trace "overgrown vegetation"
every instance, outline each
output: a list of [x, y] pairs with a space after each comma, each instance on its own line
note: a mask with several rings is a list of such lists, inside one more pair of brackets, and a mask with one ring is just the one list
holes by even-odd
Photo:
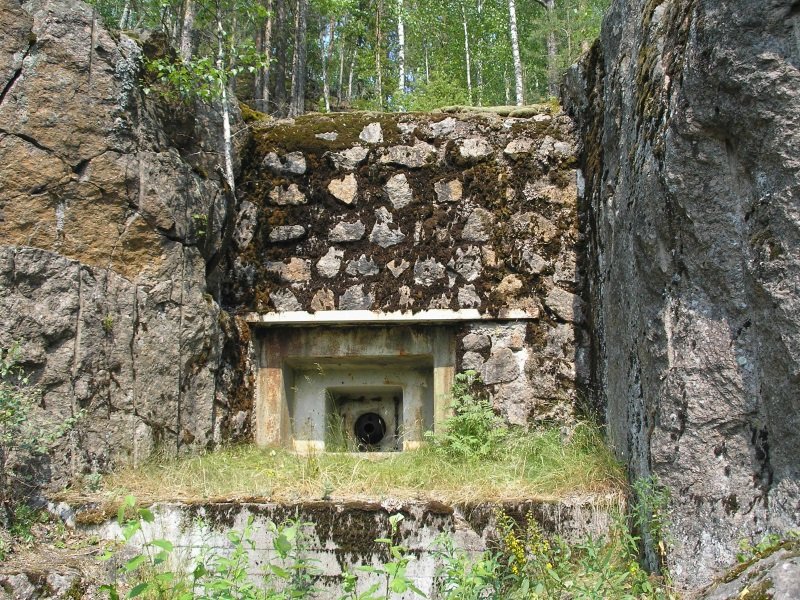
[[[262, 449], [246, 446], [223, 448], [203, 455], [178, 459], [155, 459], [141, 467], [123, 469], [105, 478], [96, 492], [112, 500], [131, 493], [146, 501], [209, 498], [261, 498], [279, 501], [321, 498], [379, 497], [384, 496], [469, 502], [556, 498], [571, 494], [621, 492], [625, 481], [624, 472], [607, 447], [599, 427], [587, 422], [577, 424], [567, 437], [559, 428], [532, 430], [507, 426], [493, 411], [474, 372], [457, 375], [453, 391], [453, 413], [437, 434], [428, 436], [429, 444], [413, 452], [383, 453], [326, 453], [302, 455], [283, 449]], [[338, 441], [334, 451], [353, 449], [334, 422], [330, 423], [329, 442]]]
[[[497, 533], [490, 550], [475, 555], [459, 548], [450, 534], [439, 535], [432, 551], [437, 565], [429, 597], [417, 587], [407, 568], [415, 558], [397, 539], [402, 513], [389, 516], [390, 536], [374, 540], [385, 548], [384, 561], [378, 564], [362, 565], [344, 572], [340, 583], [339, 600], [380, 600], [403, 597], [457, 600], [616, 599], [623, 600], [668, 599], [677, 598], [665, 579], [648, 574], [639, 566], [638, 539], [630, 534], [626, 521], [619, 515], [607, 535], [570, 544], [559, 536], [546, 536], [531, 513], [521, 525], [500, 510], [496, 515]], [[141, 550], [123, 559], [119, 549], [108, 551], [104, 558], [115, 562], [114, 579], [102, 588], [115, 600], [125, 593], [128, 598], [188, 599], [275, 600], [318, 598], [320, 567], [310, 556], [307, 533], [314, 525], [293, 520], [279, 525], [266, 522], [275, 558], [266, 560], [259, 576], [253, 577], [248, 570], [255, 547], [253, 518], [249, 519], [242, 531], [229, 530], [227, 550], [208, 542], [188, 556], [179, 557], [171, 540], [147, 538], [142, 524], [155, 522], [152, 512], [144, 507], [134, 511], [136, 501], [129, 495], [117, 513], [124, 545], [133, 542]], [[196, 527], [201, 530], [206, 526], [199, 522]]]
[[619, 491], [624, 484], [624, 473], [604, 444], [601, 434], [595, 426], [585, 423], [577, 426], [569, 439], [563, 441], [560, 431], [553, 429], [519, 435], [509, 434], [490, 458], [466, 458], [439, 451], [434, 445], [416, 451], [376, 455], [371, 453], [298, 455], [290, 451], [237, 446], [178, 460], [154, 460], [138, 469], [123, 469], [105, 478], [96, 493], [111, 500], [129, 493], [148, 501], [173, 500], [260, 498], [282, 501], [328, 497], [336, 499], [361, 496], [379, 497], [390, 493], [393, 497], [446, 500], [454, 502], [551, 498], [572, 494]]
[[437, 453], [453, 459], [485, 459], [500, 454], [509, 434], [509, 429], [504, 420], [495, 414], [488, 396], [476, 372], [467, 371], [456, 375], [452, 390], [451, 416], [447, 419], [440, 433], [429, 433], [428, 437]]
[[20, 364], [21, 352], [19, 344], [14, 342], [8, 349], [0, 348], [0, 524], [7, 528], [12, 527], [17, 513], [16, 502], [26, 496], [26, 491], [36, 488], [29, 480], [31, 463], [45, 455], [66, 432], [73, 426], [80, 414], [56, 421], [56, 416], [49, 417], [36, 409], [40, 399], [38, 388], [30, 384], [29, 378]]

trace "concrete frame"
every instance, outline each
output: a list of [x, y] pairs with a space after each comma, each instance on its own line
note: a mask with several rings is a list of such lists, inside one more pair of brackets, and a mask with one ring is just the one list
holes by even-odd
[[[393, 374], [385, 379], [392, 385], [402, 381], [401, 376], [426, 367], [432, 369], [432, 397], [431, 424], [434, 432], [448, 415], [451, 389], [455, 373], [455, 331], [453, 326], [432, 324], [402, 324], [366, 326], [359, 322], [354, 326], [334, 326], [320, 327], [317, 321], [305, 327], [288, 327], [279, 322], [267, 327], [264, 321], [250, 322], [257, 351], [258, 363], [255, 409], [255, 440], [258, 447], [280, 446], [294, 449], [299, 452], [312, 452], [324, 449], [324, 441], [320, 444], [318, 426], [315, 431], [316, 440], [294, 434], [291, 403], [296, 373], [316, 369], [320, 374], [319, 388], [324, 389], [324, 373], [385, 365]], [[408, 430], [402, 448], [411, 449], [419, 446], [424, 432], [417, 414], [419, 398], [409, 397], [407, 402], [404, 394], [404, 428]], [[360, 379], [363, 385], [375, 385], [375, 378]]]

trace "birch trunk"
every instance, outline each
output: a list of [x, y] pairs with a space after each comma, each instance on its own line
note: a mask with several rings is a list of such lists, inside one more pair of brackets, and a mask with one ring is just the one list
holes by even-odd
[[429, 51], [428, 46], [426, 41], [425, 44], [424, 50], [425, 58], [425, 79], [426, 85], [430, 83], [430, 79], [429, 56]]
[[[337, 92], [337, 103], [341, 106], [342, 102], [343, 88], [344, 90], [343, 81], [344, 73], [345, 55], [344, 38], [340, 32], [339, 53], [339, 70]], [[346, 17], [342, 24], [342, 29], [346, 24]]]
[[217, 48], [216, 67], [219, 72], [219, 79], [221, 98], [223, 125], [224, 177], [232, 195], [235, 195], [235, 185], [232, 155], [232, 140], [230, 122], [230, 112], [227, 81], [223, 73], [226, 67], [225, 63], [224, 44], [224, 33], [221, 16], [217, 13]]
[[405, 36], [403, 14], [403, 0], [398, 0], [398, 23], [397, 27], [398, 39], [398, 64], [399, 70], [398, 89], [400, 94], [405, 93]]
[[130, 1], [126, 0], [124, 4], [123, 10], [119, 22], [119, 29], [122, 30], [126, 29], [130, 16]]
[[288, 46], [287, 42], [288, 38], [288, 31], [287, 22], [288, 20], [286, 0], [275, 0], [275, 11], [274, 32], [273, 36], [276, 41], [276, 48], [274, 76], [274, 102], [278, 116], [285, 116], [287, 111], [286, 74]]
[[262, 29], [258, 30], [256, 42], [257, 49], [265, 58], [267, 67], [257, 69], [254, 81], [254, 96], [256, 109], [262, 112], [268, 112], [269, 108], [269, 90], [270, 66], [271, 53], [272, 13], [272, 0], [264, 0], [264, 6], [267, 11], [267, 18]]
[[376, 75], [377, 77], [376, 82], [378, 105], [379, 110], [383, 109], [382, 73], [382, 31], [381, 27], [382, 7], [382, 0], [379, 0], [377, 5], [376, 26]]
[[471, 59], [469, 43], [469, 38], [467, 18], [465, 5], [462, 2], [461, 6], [463, 30], [464, 32], [464, 48], [465, 52], [466, 74], [467, 89], [468, 89], [469, 104], [471, 104], [473, 96], [471, 74]]
[[512, 52], [515, 80], [515, 85], [516, 105], [521, 107], [524, 103], [522, 65], [520, 57], [517, 25], [515, 0], [508, 0], [509, 16], [509, 27], [511, 40]]
[[[483, 103], [483, 63], [482, 59], [483, 47], [481, 31], [479, 28], [476, 68], [477, 105], [480, 107]], [[483, 0], [477, 0], [477, 11], [479, 24], [482, 23], [482, 18]]]
[[[326, 112], [330, 112], [331, 108], [330, 100], [329, 65], [332, 50], [334, 33], [335, 21], [332, 16], [326, 28], [323, 28], [323, 47], [324, 47], [322, 68], [323, 90], [324, 103]], [[324, 38], [327, 34], [327, 44], [324, 44]]]
[[196, 8], [193, 0], [185, 0], [183, 10], [180, 37], [180, 43], [179, 50], [181, 58], [185, 63], [191, 60], [193, 53], [192, 35], [195, 18]]
[[555, 0], [544, 0], [547, 13], [549, 28], [547, 39], [547, 56], [548, 78], [548, 96], [553, 97], [558, 96], [559, 74], [558, 76], [557, 54], [558, 48], [556, 39], [554, 18]]
[[351, 59], [349, 66], [348, 82], [347, 95], [347, 100], [348, 104], [351, 102], [353, 89], [353, 78], [355, 62], [355, 51], [351, 57]]

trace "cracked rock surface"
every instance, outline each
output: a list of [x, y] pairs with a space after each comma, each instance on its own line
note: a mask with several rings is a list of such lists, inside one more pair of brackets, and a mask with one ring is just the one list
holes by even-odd
[[[800, 286], [800, 163], [797, 156], [800, 145], [800, 17], [796, 0], [667, 1], [615, 0], [605, 19], [601, 40], [582, 65], [571, 72], [565, 87], [566, 102], [577, 120], [584, 143], [580, 153], [579, 204], [587, 246], [585, 297], [593, 333], [592, 385], [597, 406], [606, 406], [609, 435], [634, 478], [653, 474], [672, 491], [669, 512], [675, 546], [668, 558], [671, 575], [684, 587], [700, 587], [733, 562], [739, 539], [759, 539], [768, 531], [796, 530], [800, 524]], [[656, 561], [653, 540], [648, 540], [650, 563]]]
[[[0, 271], [0, 347], [19, 339], [26, 365], [42, 393], [42, 408], [53, 418], [85, 415], [51, 456], [52, 484], [58, 485], [92, 471], [104, 471], [121, 462], [141, 462], [157, 447], [173, 453], [185, 448], [207, 446], [227, 432], [227, 411], [237, 408], [228, 391], [241, 382], [240, 367], [222, 360], [222, 346], [241, 335], [234, 321], [222, 312], [213, 297], [216, 258], [231, 237], [235, 213], [220, 180], [216, 154], [218, 135], [210, 113], [170, 110], [142, 96], [135, 82], [140, 47], [124, 36], [115, 41], [92, 17], [91, 6], [71, 0], [40, 0], [20, 6], [15, 0], [0, 0]], [[234, 352], [226, 360], [246, 360]]]

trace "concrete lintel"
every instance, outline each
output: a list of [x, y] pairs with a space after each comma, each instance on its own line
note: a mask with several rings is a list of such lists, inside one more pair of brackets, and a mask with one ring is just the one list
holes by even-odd
[[272, 326], [310, 326], [323, 325], [342, 326], [364, 324], [395, 324], [436, 323], [501, 320], [534, 320], [539, 318], [522, 310], [514, 309], [501, 310], [497, 316], [483, 313], [476, 309], [451, 310], [447, 309], [432, 309], [415, 312], [408, 311], [382, 312], [363, 310], [338, 310], [314, 312], [296, 311], [261, 313], [247, 313], [244, 318], [250, 325], [267, 327]]

